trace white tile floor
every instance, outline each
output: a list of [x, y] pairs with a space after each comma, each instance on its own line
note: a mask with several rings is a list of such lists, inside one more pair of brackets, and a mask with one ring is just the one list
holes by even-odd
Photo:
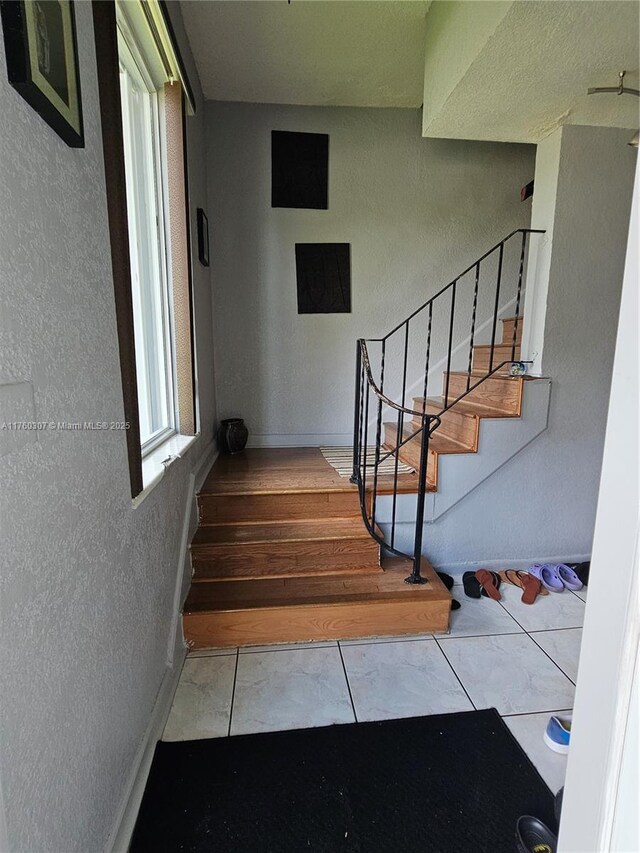
[[554, 793], [563, 784], [566, 758], [550, 751], [541, 738], [550, 712], [565, 712], [572, 708], [586, 595], [567, 591], [538, 598], [533, 606], [522, 605], [518, 588], [502, 585], [503, 601], [468, 599], [459, 586], [452, 590], [463, 606], [452, 614], [450, 633], [409, 637], [201, 651], [188, 655], [162, 739], [172, 741], [443, 713], [495, 707]]

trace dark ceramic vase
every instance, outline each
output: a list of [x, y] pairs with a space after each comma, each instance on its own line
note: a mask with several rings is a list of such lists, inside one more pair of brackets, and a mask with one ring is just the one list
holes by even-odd
[[248, 430], [242, 418], [231, 418], [222, 420], [217, 435], [218, 445], [221, 452], [232, 454], [240, 452], [245, 448], [248, 437]]

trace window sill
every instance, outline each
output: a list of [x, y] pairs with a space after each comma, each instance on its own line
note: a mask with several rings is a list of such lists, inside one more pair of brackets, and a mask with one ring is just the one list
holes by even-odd
[[142, 461], [143, 491], [132, 500], [134, 508], [140, 505], [161, 480], [166, 470], [171, 464], [184, 455], [200, 436], [200, 432], [192, 436], [188, 436], [177, 434], [171, 436], [146, 456]]

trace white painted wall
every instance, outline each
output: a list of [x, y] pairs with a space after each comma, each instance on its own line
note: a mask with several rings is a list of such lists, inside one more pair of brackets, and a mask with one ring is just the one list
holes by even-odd
[[640, 175], [637, 179], [621, 303], [596, 522], [590, 580], [577, 683], [575, 709], [559, 840], [559, 853], [582, 853], [586, 851], [636, 853], [638, 837], [638, 751], [634, 753], [633, 738], [637, 738], [638, 718], [637, 685], [633, 686], [640, 634], [639, 538], [640, 534], [640, 390], [638, 379], [640, 356], [638, 339], [639, 293]]
[[[160, 687], [167, 684], [167, 656], [176, 592], [182, 586], [181, 540], [193, 469], [212, 442], [215, 403], [212, 385], [211, 301], [208, 274], [194, 259], [195, 301], [202, 436], [184, 458], [171, 465], [162, 481], [135, 510], [130, 497], [124, 432], [40, 432], [35, 440], [16, 444], [0, 457], [0, 609], [0, 781], [6, 821], [6, 849], [13, 853], [91, 853], [103, 850], [118, 821]], [[5, 400], [13, 400], [11, 412], [21, 419], [45, 421], [122, 421], [122, 398], [110, 257], [91, 4], [75, 4], [86, 139], [85, 149], [70, 150], [7, 83], [2, 39], [0, 45], [0, 387], [0, 422], [6, 418]], [[202, 100], [198, 93], [199, 116], [188, 121], [189, 160], [192, 180], [192, 226], [195, 234], [195, 207], [206, 206]], [[169, 4], [183, 49], [186, 44], [176, 4]], [[184, 53], [194, 84], [198, 85], [190, 57]], [[24, 383], [13, 396], [6, 383]]]
[[542, 228], [547, 232], [529, 247], [529, 286], [525, 295], [524, 310], [525, 321], [523, 329], [522, 350], [522, 357], [534, 361], [528, 372], [538, 376], [542, 374], [542, 354], [544, 346], [544, 335], [555, 220], [555, 211], [558, 186], [562, 137], [562, 127], [543, 140], [536, 148], [535, 189], [532, 204], [532, 228]]
[[474, 2], [469, 0], [437, 1], [427, 12], [423, 134], [430, 137], [538, 143], [555, 128], [564, 124], [613, 127], [637, 127], [638, 107], [635, 96], [587, 95], [587, 88], [617, 86], [619, 70], [627, 69], [626, 86], [638, 88], [638, 67], [640, 63], [638, 3], [633, 0], [538, 0], [534, 2]]
[[465, 0], [438, 0], [431, 4], [427, 16], [424, 71], [423, 134], [428, 135], [429, 126], [459, 84], [513, 5], [513, 0], [486, 0], [482, 2], [469, 2]]
[[[519, 188], [533, 176], [533, 149], [529, 147], [421, 139], [418, 110], [323, 108], [207, 103], [207, 128], [212, 281], [216, 304], [216, 381], [220, 417], [239, 415], [246, 419], [253, 443], [301, 445], [350, 441], [352, 433], [355, 340], [384, 334], [511, 230], [528, 225], [530, 204], [519, 202]], [[330, 137], [329, 210], [271, 209], [270, 133], [272, 129], [328, 133]], [[352, 257], [352, 314], [297, 315], [294, 246], [296, 242], [350, 242]], [[414, 366], [416, 378], [424, 362], [423, 352]]]
[[[549, 213], [550, 234], [546, 234], [537, 271], [547, 270], [546, 292], [541, 304], [544, 338], [541, 372], [552, 380], [547, 430], [446, 514], [424, 528], [424, 551], [438, 567], [455, 573], [480, 565], [528, 567], [535, 560], [588, 559], [591, 549], [627, 239], [636, 151], [628, 146], [629, 130], [565, 126], [559, 135], [560, 151], [555, 139], [538, 155], [537, 168], [544, 170], [540, 206]], [[408, 526], [400, 532], [400, 542], [410, 549], [414, 530]], [[508, 443], [509, 421], [501, 424]], [[544, 217], [540, 214], [535, 225], [544, 226]]]

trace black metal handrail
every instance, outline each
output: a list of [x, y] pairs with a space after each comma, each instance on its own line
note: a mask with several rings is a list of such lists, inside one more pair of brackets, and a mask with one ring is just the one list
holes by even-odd
[[[421, 573], [421, 563], [425, 506], [428, 482], [429, 443], [444, 414], [489, 378], [510, 364], [516, 363], [517, 339], [528, 236], [545, 232], [538, 229], [516, 229], [479, 258], [382, 338], [358, 339], [356, 349], [356, 386], [353, 449], [353, 470], [351, 481], [358, 486], [362, 517], [371, 536], [388, 551], [412, 560], [413, 566], [406, 582], [417, 584], [426, 582]], [[418, 436], [422, 436], [419, 459], [413, 546], [410, 553], [396, 546], [396, 524], [398, 497], [400, 449]], [[516, 273], [514, 324], [510, 357], [494, 364], [497, 326], [504, 275], [505, 247], [517, 235], [522, 235]], [[456, 314], [456, 297], [460, 280], [473, 271], [468, 340], [469, 344], [465, 387], [462, 393], [450, 400], [450, 383], [456, 321], [464, 311], [459, 302]], [[495, 291], [491, 295], [492, 312], [483, 325], [491, 325], [491, 335], [488, 370], [473, 372], [473, 352], [478, 329], [479, 296], [481, 283], [481, 264], [497, 252], [497, 269], [495, 279]], [[436, 412], [427, 412], [430, 366], [433, 362], [434, 307], [441, 303], [446, 293], [450, 297], [446, 350], [442, 363], [446, 363], [443, 403]], [[427, 320], [424, 334], [424, 378], [422, 384], [422, 407], [417, 410], [406, 405], [410, 336], [410, 324], [421, 315]], [[380, 491], [380, 466], [390, 458], [394, 459], [391, 487], [385, 482], [385, 493], [392, 495], [390, 531], [386, 537], [376, 523], [377, 502]], [[396, 335], [400, 335], [401, 363], [399, 368], [400, 400], [395, 400], [384, 390], [388, 346]], [[395, 441], [391, 446], [382, 442], [382, 419], [383, 405], [396, 412]], [[374, 458], [369, 462], [369, 419], [370, 397], [376, 407]], [[369, 349], [372, 344], [380, 344], [379, 381], [374, 377]], [[404, 421], [407, 416], [413, 418], [415, 428], [405, 437]]]

